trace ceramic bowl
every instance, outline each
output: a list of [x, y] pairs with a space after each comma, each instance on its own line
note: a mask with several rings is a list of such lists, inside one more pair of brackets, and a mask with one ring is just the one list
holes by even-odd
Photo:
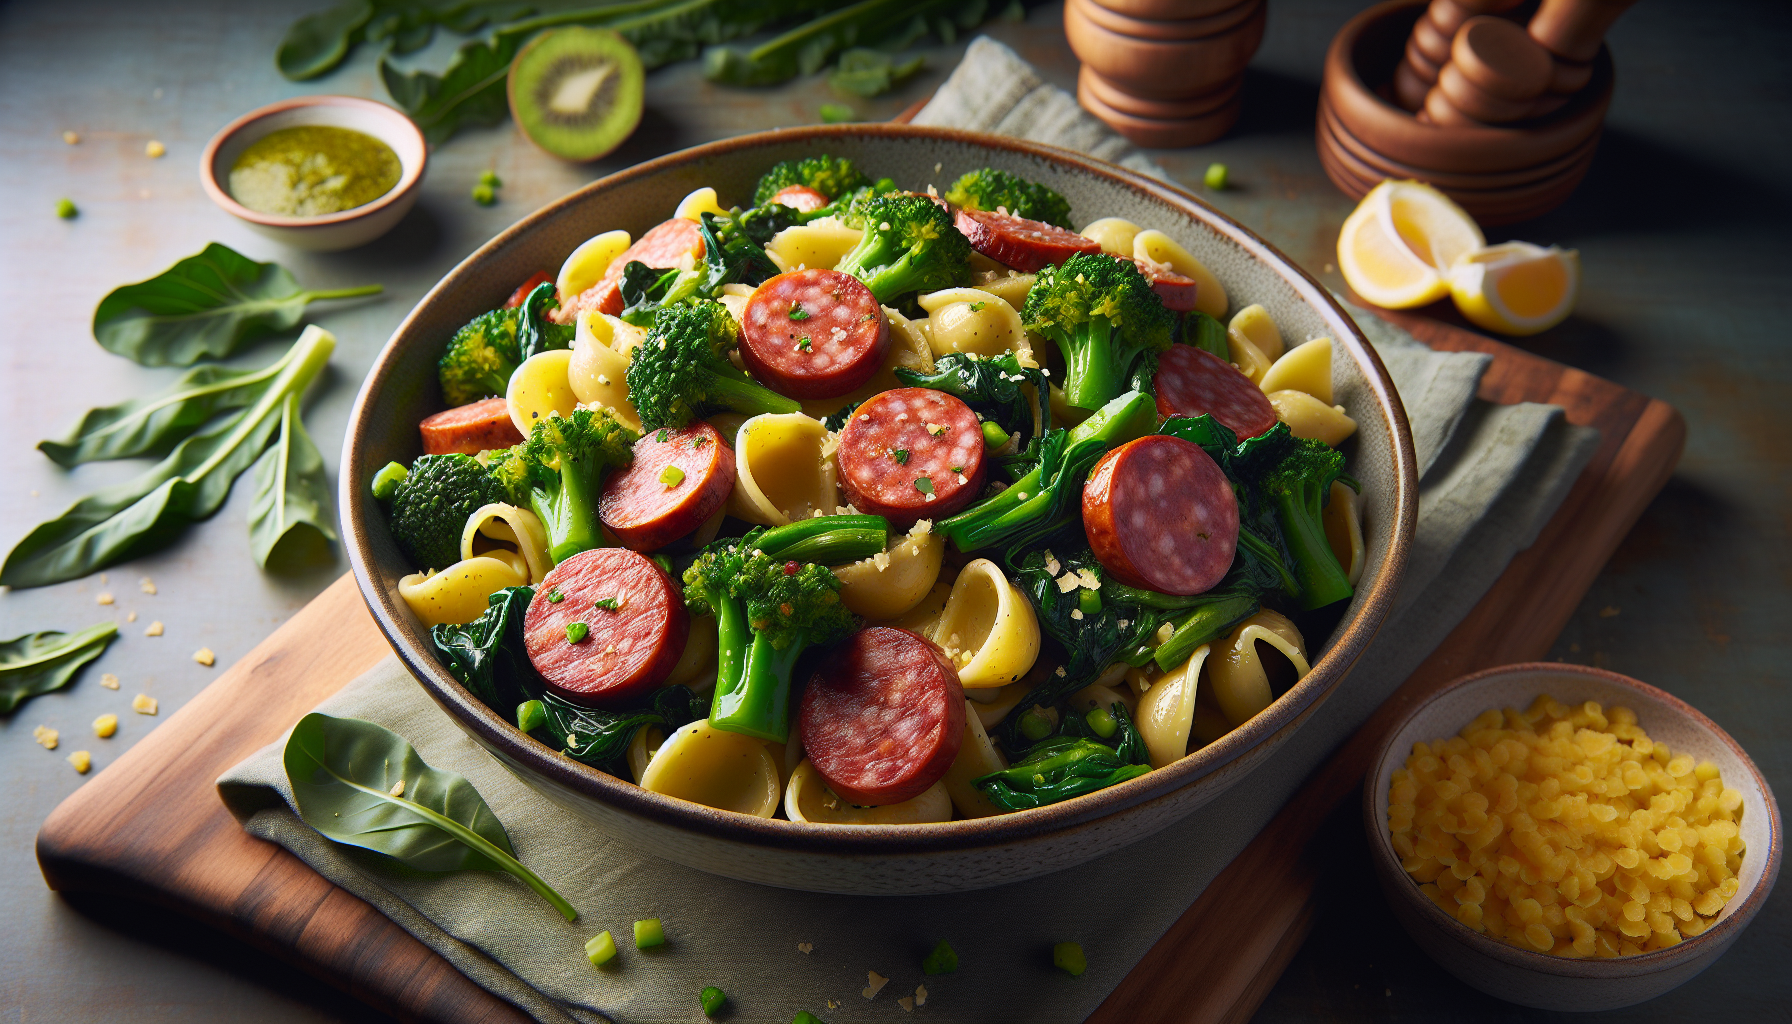
[[[382, 103], [351, 96], [319, 95], [292, 98], [264, 106], [237, 118], [214, 135], [201, 154], [200, 171], [202, 185], [213, 202], [260, 234], [290, 246], [308, 251], [338, 251], [368, 243], [394, 227], [415, 204], [428, 160], [428, 147], [420, 130], [406, 115]], [[362, 206], [327, 215], [300, 217], [265, 214], [245, 207], [230, 195], [227, 184], [231, 167], [247, 147], [278, 129], [314, 125], [334, 126], [356, 130], [381, 140], [397, 154], [401, 167], [401, 178], [388, 193]]]
[[[538, 211], [486, 244], [440, 281], [406, 318], [374, 364], [356, 399], [343, 455], [339, 500], [347, 551], [362, 594], [401, 660], [455, 721], [525, 782], [568, 811], [568, 829], [584, 823], [647, 853], [729, 877], [806, 890], [869, 894], [905, 894], [967, 890], [1010, 882], [1079, 864], [1150, 835], [1207, 803], [1280, 747], [1341, 682], [1385, 616], [1405, 565], [1417, 503], [1413, 452], [1403, 408], [1379, 359], [1326, 289], [1251, 232], [1177, 188], [1071, 151], [991, 136], [903, 125], [842, 125], [799, 128], [741, 136], [670, 155], [602, 179]], [[1043, 183], [1069, 199], [1075, 224], [1113, 215], [1165, 230], [1211, 268], [1238, 304], [1263, 303], [1290, 340], [1327, 335], [1335, 340], [1334, 390], [1361, 425], [1350, 450], [1352, 472], [1364, 482], [1367, 565], [1355, 595], [1330, 637], [1312, 636], [1313, 670], [1252, 721], [1167, 768], [1081, 798], [1008, 815], [925, 825], [883, 826], [815, 825], [741, 815], [655, 794], [567, 758], [519, 732], [509, 718], [482, 705], [439, 665], [425, 629], [397, 595], [398, 580], [413, 569], [397, 550], [367, 483], [388, 460], [411, 461], [421, 450], [415, 423], [443, 407], [434, 367], [444, 344], [466, 321], [500, 304], [516, 285], [539, 270], [553, 271], [575, 247], [599, 232], [622, 227], [638, 238], [695, 188], [712, 186], [727, 204], [750, 198], [757, 178], [777, 161], [823, 152], [848, 157], [907, 188], [946, 185], [964, 170], [991, 165]]]
[[[1739, 744], [1697, 710], [1656, 687], [1602, 669], [1558, 663], [1527, 663], [1491, 669], [1455, 681], [1414, 709], [1392, 732], [1380, 750], [1363, 792], [1363, 819], [1378, 879], [1397, 918], [1430, 957], [1465, 983], [1496, 997], [1528, 1006], [1559, 1011], [1596, 1011], [1628, 1006], [1665, 993], [1699, 974], [1729, 948], [1765, 904], [1781, 864], [1783, 834], [1779, 809], [1767, 782]], [[1570, 706], [1590, 700], [1631, 709], [1650, 738], [1666, 744], [1672, 752], [1714, 762], [1726, 783], [1743, 793], [1741, 887], [1707, 931], [1668, 948], [1616, 959], [1574, 959], [1518, 949], [1471, 930], [1435, 905], [1403, 871], [1387, 826], [1387, 797], [1393, 771], [1403, 766], [1415, 743], [1454, 736], [1480, 713], [1491, 708], [1526, 708], [1543, 692]]]

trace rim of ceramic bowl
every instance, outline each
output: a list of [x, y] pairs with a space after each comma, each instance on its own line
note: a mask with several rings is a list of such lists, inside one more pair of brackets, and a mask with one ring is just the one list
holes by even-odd
[[1632, 690], [1664, 704], [1704, 728], [1728, 746], [1748, 772], [1762, 796], [1768, 817], [1767, 862], [1757, 883], [1741, 900], [1730, 914], [1699, 935], [1686, 938], [1674, 946], [1611, 959], [1565, 957], [1512, 947], [1471, 929], [1442, 910], [1415, 885], [1394, 888], [1405, 902], [1436, 924], [1442, 925], [1473, 951], [1514, 967], [1564, 977], [1626, 978], [1651, 974], [1700, 955], [1707, 946], [1727, 942], [1750, 923], [1774, 885], [1782, 858], [1783, 822], [1771, 788], [1757, 765], [1733, 737], [1697, 709], [1664, 690], [1628, 676], [1601, 668], [1560, 662], [1527, 662], [1484, 669], [1453, 681], [1410, 709], [1390, 730], [1378, 750], [1364, 788], [1363, 809], [1365, 828], [1377, 830], [1369, 843], [1376, 859], [1405, 879], [1386, 834], [1387, 797], [1374, 785], [1399, 736], [1431, 705], [1462, 688], [1503, 676], [1536, 673], [1582, 675]]
[[[201, 185], [214, 203], [238, 218], [262, 226], [282, 228], [305, 228], [337, 225], [372, 215], [398, 201], [420, 184], [428, 161], [429, 147], [420, 129], [406, 114], [388, 105], [360, 97], [325, 94], [290, 98], [265, 105], [243, 114], [219, 130], [206, 145], [200, 157]], [[305, 107], [340, 107], [364, 110], [388, 121], [396, 130], [413, 138], [421, 156], [413, 165], [403, 166], [399, 181], [383, 195], [365, 204], [329, 214], [305, 217], [269, 214], [250, 209], [237, 201], [217, 178], [216, 161], [218, 152], [240, 131], [270, 116]]]
[[[1385, 367], [1355, 324], [1324, 287], [1255, 234], [1182, 189], [1069, 150], [1010, 138], [948, 129], [877, 123], [792, 128], [742, 135], [670, 154], [604, 177], [531, 214], [483, 245], [434, 286], [410, 313], [376, 360], [355, 400], [341, 464], [338, 493], [348, 557], [364, 599], [398, 656], [431, 696], [482, 744], [555, 785], [583, 794], [623, 813], [707, 837], [764, 847], [859, 855], [973, 850], [1061, 832], [1133, 807], [1168, 798], [1185, 785], [1226, 768], [1280, 731], [1300, 725], [1341, 682], [1385, 619], [1401, 581], [1414, 528], [1417, 500], [1416, 463], [1408, 421]], [[475, 264], [554, 218], [592, 193], [647, 179], [683, 166], [772, 145], [816, 143], [855, 137], [1003, 150], [1064, 166], [1183, 212], [1271, 267], [1301, 300], [1313, 305], [1359, 366], [1373, 401], [1359, 415], [1380, 417], [1390, 439], [1394, 514], [1381, 571], [1362, 598], [1355, 614], [1339, 622], [1330, 647], [1302, 679], [1252, 720], [1172, 765], [1088, 795], [1042, 807], [983, 818], [917, 825], [823, 825], [754, 817], [654, 793], [558, 754], [479, 701], [445, 670], [430, 651], [408, 641], [395, 588], [373, 578], [373, 552], [363, 525], [374, 506], [358, 482], [368, 475], [358, 440], [367, 429], [370, 400], [397, 360], [394, 343], [430, 304]]]

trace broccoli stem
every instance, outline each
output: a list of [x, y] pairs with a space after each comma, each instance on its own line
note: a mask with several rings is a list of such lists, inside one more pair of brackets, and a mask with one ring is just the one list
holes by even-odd
[[841, 565], [864, 559], [883, 551], [887, 547], [890, 527], [886, 517], [871, 515], [845, 515], [816, 517], [769, 530], [760, 536], [756, 546], [770, 556], [819, 565]]
[[1255, 598], [1248, 596], [1233, 596], [1211, 602], [1194, 610], [1178, 622], [1170, 639], [1156, 648], [1151, 657], [1162, 670], [1168, 671], [1187, 661], [1196, 649], [1226, 634], [1234, 625], [1258, 611], [1261, 605]]
[[560, 467], [561, 486], [556, 494], [550, 495], [539, 487], [531, 491], [531, 508], [546, 527], [550, 554], [556, 564], [582, 551], [609, 545], [604, 537], [597, 512], [600, 494], [587, 489], [585, 476], [568, 459], [562, 459]]
[[710, 388], [710, 397], [713, 402], [735, 412], [747, 415], [766, 414], [783, 414], [800, 412], [802, 408], [800, 403], [750, 381], [717, 374]]
[[1270, 495], [1290, 553], [1295, 563], [1293, 569], [1300, 586], [1299, 600], [1304, 609], [1316, 609], [1350, 597], [1353, 590], [1325, 535], [1322, 522], [1323, 499], [1325, 488], [1312, 481], [1303, 481], [1293, 487], [1272, 489]]
[[775, 647], [765, 632], [754, 632], [751, 644], [747, 647], [743, 674], [738, 684], [724, 693], [720, 675], [709, 722], [717, 729], [749, 735], [771, 742], [785, 743], [789, 734], [789, 708], [793, 673], [797, 662], [807, 645], [805, 635], [799, 630], [783, 650]]
[[708, 594], [710, 606], [715, 610], [718, 627], [718, 653], [716, 695], [716, 706], [720, 704], [723, 693], [731, 693], [738, 689], [741, 683], [747, 650], [753, 635], [749, 625], [744, 601], [725, 594]]
[[1102, 317], [1097, 317], [1070, 330], [1052, 332], [1066, 363], [1066, 377], [1063, 387], [1067, 404], [1077, 408], [1096, 410], [1122, 391], [1126, 367], [1119, 365], [1111, 322]]

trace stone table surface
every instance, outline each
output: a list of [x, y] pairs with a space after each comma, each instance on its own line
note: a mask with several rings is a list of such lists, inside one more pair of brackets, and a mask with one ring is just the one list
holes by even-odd
[[[1674, 403], [1691, 426], [1685, 459], [1582, 602], [1551, 655], [1636, 675], [1689, 700], [1738, 737], [1782, 793], [1792, 793], [1792, 635], [1786, 624], [1792, 575], [1792, 452], [1784, 422], [1792, 391], [1792, 266], [1786, 241], [1792, 222], [1792, 7], [1732, 0], [1651, 0], [1630, 11], [1609, 36], [1620, 76], [1593, 171], [1568, 204], [1544, 218], [1491, 233], [1580, 249], [1585, 281], [1574, 318], [1518, 345]], [[333, 474], [355, 388], [389, 333], [435, 280], [498, 230], [563, 193], [644, 158], [749, 130], [814, 122], [832, 96], [820, 75], [761, 91], [716, 88], [689, 62], [650, 74], [646, 119], [623, 149], [593, 166], [564, 165], [533, 148], [511, 124], [462, 133], [435, 152], [419, 205], [387, 238], [348, 254], [301, 255], [253, 235], [203, 197], [195, 171], [204, 141], [234, 115], [280, 97], [329, 91], [386, 99], [371, 47], [321, 81], [286, 82], [270, 59], [287, 22], [318, 3], [65, 1], [0, 7], [0, 182], [0, 306], [11, 325], [0, 345], [0, 542], [9, 545], [86, 493], [139, 472], [138, 463], [100, 463], [65, 473], [31, 447], [65, 429], [83, 410], [158, 388], [178, 371], [145, 369], [104, 352], [90, 339], [90, 310], [111, 287], [147, 277], [214, 240], [285, 265], [312, 288], [383, 282], [383, 297], [317, 308], [313, 318], [338, 334], [339, 349], [305, 416]], [[245, 486], [219, 512], [163, 551], [73, 583], [0, 595], [0, 638], [119, 619], [121, 638], [70, 690], [38, 698], [0, 723], [0, 1021], [379, 1020], [347, 996], [204, 929], [130, 904], [63, 899], [45, 889], [32, 855], [33, 834], [50, 809], [83, 782], [63, 756], [87, 748], [101, 770], [157, 723], [128, 709], [139, 692], [173, 712], [347, 568], [339, 550], [262, 574], [248, 552]], [[1312, 138], [1322, 54], [1333, 33], [1362, 5], [1345, 0], [1274, 0], [1237, 129], [1215, 145], [1156, 154], [1174, 176], [1339, 288], [1334, 239], [1351, 205], [1322, 175]], [[1549, 1016], [1480, 997], [1435, 968], [1393, 923], [1370, 881], [1352, 811], [1325, 834], [1337, 857], [1316, 931], [1257, 1015], [1261, 1021], [1390, 1019], [1420, 1021], [1534, 1020]], [[1792, 1020], [1792, 887], [1785, 888], [1721, 963], [1682, 990], [1624, 1013], [1625, 1020]], [[1054, 2], [989, 27], [1059, 84], [1073, 88], [1075, 67]], [[892, 96], [852, 102], [863, 120], [885, 119], [934, 88], [962, 53], [963, 42], [926, 49], [927, 70]], [[505, 181], [497, 206], [475, 206], [468, 190], [488, 167]], [[1199, 188], [1211, 161], [1227, 162], [1234, 186], [1217, 194]], [[94, 739], [87, 723], [108, 710], [122, 718], [116, 738]], [[439, 67], [457, 40], [441, 37], [416, 60]], [[39, 723], [62, 730], [54, 754], [31, 742]], [[69, 222], [52, 213], [63, 196], [82, 211]], [[200, 646], [216, 651], [219, 668], [192, 661]], [[276, 349], [263, 344], [240, 361], [259, 365]], [[118, 691], [99, 686], [102, 671], [122, 678]], [[144, 154], [152, 138], [167, 146], [161, 160]]]

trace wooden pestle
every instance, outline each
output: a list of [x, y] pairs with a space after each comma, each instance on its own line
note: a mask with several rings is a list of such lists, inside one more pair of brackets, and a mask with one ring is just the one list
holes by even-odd
[[1462, 23], [1477, 15], [1500, 13], [1519, 5], [1524, 0], [1432, 0], [1416, 23], [1405, 47], [1405, 55], [1396, 71], [1394, 90], [1397, 101], [1407, 110], [1416, 111], [1422, 108], [1427, 93], [1436, 81], [1442, 67], [1450, 61], [1452, 42]]
[[1636, 0], [1544, 0], [1529, 24], [1529, 35], [1554, 55], [1555, 65], [1548, 91], [1551, 96], [1565, 97], [1577, 92], [1587, 84], [1592, 75], [1592, 63], [1609, 28]]
[[1506, 123], [1530, 117], [1548, 88], [1555, 65], [1552, 56], [1518, 24], [1499, 17], [1480, 15], [1465, 20], [1452, 41], [1450, 59], [1440, 70], [1437, 82], [1427, 93], [1424, 110], [1433, 123], [1449, 124], [1462, 123], [1450, 114], [1454, 110], [1469, 119], [1488, 124]]

